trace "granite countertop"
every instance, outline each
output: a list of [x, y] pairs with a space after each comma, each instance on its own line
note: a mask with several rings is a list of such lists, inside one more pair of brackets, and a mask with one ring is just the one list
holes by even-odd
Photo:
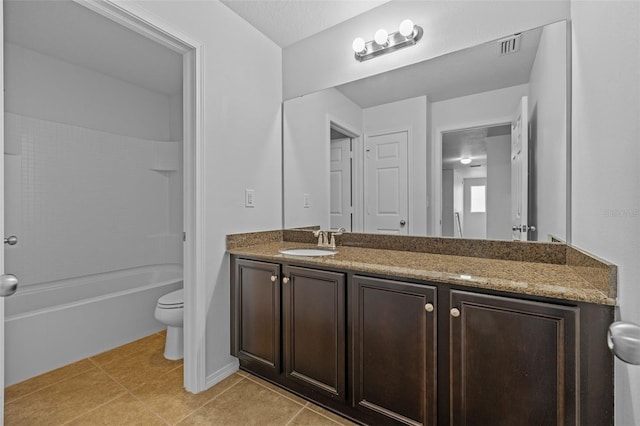
[[261, 241], [257, 239], [249, 245], [235, 244], [230, 245], [227, 251], [232, 254], [270, 261], [287, 262], [303, 265], [326, 267], [363, 273], [379, 274], [391, 277], [415, 279], [439, 283], [456, 284], [471, 287], [566, 300], [593, 303], [614, 306], [616, 302], [615, 295], [598, 283], [603, 281], [594, 281], [590, 278], [601, 276], [604, 270], [601, 265], [593, 265], [588, 262], [576, 265], [451, 255], [365, 247], [337, 246], [338, 253], [330, 256], [311, 257], [284, 255], [279, 253], [279, 249], [296, 248], [315, 248], [315, 244], [287, 241]]

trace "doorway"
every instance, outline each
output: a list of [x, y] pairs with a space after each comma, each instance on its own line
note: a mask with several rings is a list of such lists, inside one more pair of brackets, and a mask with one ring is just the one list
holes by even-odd
[[511, 239], [511, 128], [511, 124], [499, 124], [442, 132], [442, 192], [442, 235], [450, 237], [469, 238]]
[[[174, 31], [154, 22], [152, 17], [130, 11], [133, 7], [120, 7], [106, 1], [93, 3], [79, 2], [54, 2], [77, 7], [85, 14], [92, 10], [110, 22], [133, 31], [161, 47], [177, 53], [181, 70], [185, 73], [180, 77], [181, 95], [176, 96], [177, 102], [182, 104], [182, 112], [174, 111], [174, 115], [182, 119], [183, 129], [178, 132], [183, 145], [178, 151], [183, 159], [168, 159], [168, 151], [175, 151], [175, 147], [164, 144], [150, 150], [156, 157], [147, 165], [150, 173], [166, 181], [166, 186], [179, 190], [183, 188], [183, 200], [177, 204], [182, 208], [175, 209], [176, 202], [165, 201], [174, 207], [166, 216], [174, 216], [179, 213], [183, 216], [177, 226], [173, 226], [168, 234], [153, 234], [156, 241], [167, 239], [176, 240], [179, 254], [184, 260], [185, 314], [185, 387], [195, 393], [204, 389], [204, 347], [195, 343], [203, 340], [206, 309], [204, 305], [203, 272], [198, 266], [205, 263], [201, 259], [203, 243], [199, 230], [202, 220], [201, 201], [198, 196], [203, 185], [201, 158], [197, 155], [202, 149], [201, 120], [201, 100], [199, 96], [202, 76], [199, 69], [201, 48], [199, 44], [180, 36], [174, 36]], [[125, 152], [111, 160], [115, 166], [118, 162], [132, 163], [134, 157]], [[170, 178], [179, 168], [184, 172], [183, 182]], [[5, 161], [12, 169], [11, 160], [5, 154]], [[98, 202], [100, 191], [99, 186], [95, 191]], [[47, 156], [39, 156], [40, 161], [46, 161]], [[64, 245], [65, 240], [61, 239], [57, 244]], [[12, 196], [10, 190], [3, 195]], [[14, 2], [32, 4], [37, 2]], [[89, 103], [97, 99], [88, 98]], [[106, 132], [120, 136], [117, 132]], [[105, 128], [98, 131], [105, 134]], [[45, 17], [44, 23], [50, 18]], [[79, 184], [85, 183], [75, 180]]]

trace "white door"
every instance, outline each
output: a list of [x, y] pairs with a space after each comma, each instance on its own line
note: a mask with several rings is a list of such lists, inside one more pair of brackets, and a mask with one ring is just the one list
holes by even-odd
[[335, 230], [342, 228], [351, 231], [352, 218], [351, 189], [351, 140], [347, 138], [332, 140], [330, 146], [330, 229]]
[[528, 200], [528, 124], [527, 97], [523, 96], [514, 115], [511, 127], [511, 209], [512, 239], [515, 240], [527, 241], [528, 222], [527, 218]]
[[[4, 66], [4, 46], [3, 35], [4, 31], [3, 24], [3, 3], [0, 3], [0, 87], [2, 96], [0, 96], [0, 147], [3, 153], [2, 159], [0, 159], [0, 235], [4, 236]], [[0, 393], [0, 424], [4, 424], [4, 351], [4, 298], [0, 296], [0, 385], [3, 389]], [[4, 243], [0, 248], [0, 276], [4, 276]]]
[[365, 146], [364, 183], [364, 206], [365, 210], [364, 225], [364, 232], [408, 235], [408, 226], [408, 133], [404, 131], [395, 133], [367, 137]]

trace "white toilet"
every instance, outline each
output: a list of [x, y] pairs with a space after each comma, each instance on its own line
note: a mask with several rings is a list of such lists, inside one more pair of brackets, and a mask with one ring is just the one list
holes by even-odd
[[167, 326], [167, 330], [165, 346], [164, 357], [171, 360], [183, 359], [183, 320], [184, 304], [183, 289], [180, 289], [161, 296], [158, 300], [155, 311], [155, 319]]

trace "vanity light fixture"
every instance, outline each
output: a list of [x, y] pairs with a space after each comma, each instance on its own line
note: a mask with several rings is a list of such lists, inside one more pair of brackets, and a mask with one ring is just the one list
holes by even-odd
[[460, 161], [461, 164], [466, 165], [470, 164], [472, 161], [472, 159], [467, 157], [463, 158]]
[[384, 29], [380, 29], [376, 32], [373, 40], [367, 42], [363, 39], [359, 37], [354, 40], [352, 46], [355, 53], [355, 58], [360, 62], [371, 59], [377, 56], [387, 53], [409, 46], [414, 45], [419, 41], [423, 34], [423, 29], [419, 26], [415, 25], [411, 20], [407, 19], [401, 22], [398, 31], [390, 34]]

